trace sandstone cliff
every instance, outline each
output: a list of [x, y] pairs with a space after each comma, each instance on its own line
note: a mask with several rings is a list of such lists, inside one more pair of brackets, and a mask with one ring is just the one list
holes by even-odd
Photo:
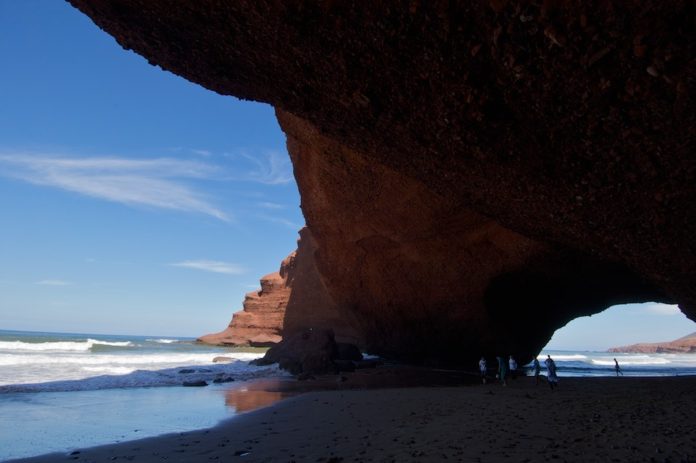
[[235, 313], [228, 327], [222, 332], [201, 336], [198, 341], [209, 344], [226, 345], [235, 345], [268, 346], [280, 342], [285, 332], [301, 331], [308, 328], [329, 327], [334, 331], [338, 341], [360, 343], [360, 339], [350, 323], [350, 314], [342, 315], [328, 294], [316, 269], [314, 254], [316, 250], [316, 244], [310, 232], [306, 227], [299, 231], [298, 249], [282, 261], [279, 271], [265, 276], [260, 280], [261, 290], [247, 293], [243, 305], [243, 310]]
[[291, 289], [287, 286], [287, 275], [288, 267], [294, 263], [295, 253], [293, 252], [283, 261], [280, 271], [265, 276], [260, 280], [261, 290], [246, 294], [243, 304], [243, 310], [235, 313], [227, 328], [221, 332], [202, 336], [196, 340], [208, 344], [245, 346], [268, 346], [279, 342], [282, 338], [283, 323], [285, 312]]
[[316, 274], [333, 304], [300, 315], [328, 321], [334, 313], [347, 318], [372, 351], [406, 358], [474, 360], [481, 352], [510, 352], [524, 358], [544, 345], [553, 331], [575, 317], [595, 313], [614, 303], [652, 301], [677, 302], [686, 315], [696, 320], [696, 158], [693, 144], [695, 76], [692, 2], [685, 1], [569, 2], [494, 1], [294, 2], [241, 1], [222, 4], [205, 0], [172, 3], [159, 0], [70, 0], [121, 43], [159, 65], [217, 92], [272, 103], [286, 133], [307, 223], [316, 241]]
[[610, 348], [607, 352], [636, 353], [696, 353], [696, 333], [691, 334], [670, 342], [652, 343], [640, 343], [626, 346]]

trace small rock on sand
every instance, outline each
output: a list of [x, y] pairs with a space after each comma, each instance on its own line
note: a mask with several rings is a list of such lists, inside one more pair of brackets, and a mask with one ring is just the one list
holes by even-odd
[[206, 386], [209, 384], [205, 381], [199, 380], [201, 381], [185, 381], [181, 384], [185, 387], [201, 387]]

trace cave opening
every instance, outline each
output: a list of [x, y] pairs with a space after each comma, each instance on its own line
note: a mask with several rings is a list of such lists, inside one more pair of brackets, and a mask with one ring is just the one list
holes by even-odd
[[614, 305], [596, 314], [576, 318], [557, 330], [549, 342], [541, 351], [538, 358], [542, 362], [549, 355], [555, 360], [561, 373], [566, 376], [599, 376], [616, 375], [615, 358], [620, 366], [622, 376], [662, 376], [696, 374], [696, 324], [682, 313], [677, 305], [647, 302], [646, 303]]
[[686, 317], [676, 305], [652, 302], [637, 304], [624, 304], [612, 306], [596, 314], [576, 318], [557, 330], [542, 351], [588, 351], [603, 352], [612, 348], [628, 346], [640, 343], [665, 343], [696, 333], [696, 323]]

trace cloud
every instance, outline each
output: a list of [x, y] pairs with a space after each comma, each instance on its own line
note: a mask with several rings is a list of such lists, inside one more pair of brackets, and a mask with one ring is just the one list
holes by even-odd
[[198, 162], [164, 158], [152, 159], [131, 159], [115, 157], [101, 157], [83, 158], [25, 154], [0, 154], [0, 163], [5, 165], [2, 175], [14, 177], [34, 184], [57, 188], [97, 198], [129, 205], [142, 205], [165, 209], [199, 213], [211, 216], [224, 221], [230, 221], [229, 216], [208, 202], [204, 196], [184, 183], [181, 179], [206, 179], [212, 177], [216, 171], [214, 166]]
[[295, 231], [299, 231], [304, 225], [296, 223], [290, 220], [284, 218], [265, 215], [266, 214], [258, 214], [257, 217], [261, 219], [266, 221], [283, 225]]
[[656, 303], [651, 304], [647, 304], [644, 308], [645, 311], [651, 314], [658, 315], [666, 316], [677, 315], [681, 313], [678, 305], [671, 305]]
[[36, 282], [35, 284], [39, 285], [54, 286], [67, 286], [73, 284], [71, 283], [63, 280], [53, 279], [47, 279], [45, 280], [41, 280]]
[[217, 273], [237, 275], [245, 273], [246, 270], [241, 266], [237, 264], [218, 261], [206, 260], [192, 260], [169, 264], [176, 267], [181, 267]]
[[269, 202], [260, 202], [256, 204], [260, 207], [268, 209], [272, 209], [276, 210], [285, 208], [286, 207], [280, 204]]
[[288, 184], [294, 180], [292, 172], [292, 166], [288, 157], [275, 151], [266, 151], [257, 156], [252, 156], [243, 152], [239, 154], [254, 165], [254, 169], [248, 173], [248, 180], [270, 185]]
[[191, 152], [200, 156], [207, 157], [211, 156], [212, 154], [209, 150], [199, 149], [192, 149]]

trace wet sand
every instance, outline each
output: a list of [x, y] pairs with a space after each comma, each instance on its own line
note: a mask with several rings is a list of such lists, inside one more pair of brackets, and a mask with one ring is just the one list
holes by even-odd
[[[464, 462], [627, 461], [665, 462], [696, 461], [696, 377], [648, 378], [562, 378], [558, 389], [551, 391], [544, 382], [536, 386], [533, 378], [518, 378], [505, 387], [495, 384], [482, 385], [459, 373], [433, 370], [423, 380], [422, 371], [378, 369], [366, 373], [346, 374], [343, 378], [329, 377], [307, 382], [271, 381], [232, 386], [225, 398], [240, 411], [263, 407], [228, 420], [214, 428], [80, 450], [72, 454], [55, 454], [16, 461], [37, 462], [101, 462], [126, 461], [149, 462], [391, 462], [460, 461]], [[394, 387], [400, 378], [410, 387]], [[389, 386], [385, 389], [371, 389], [375, 384]]]

